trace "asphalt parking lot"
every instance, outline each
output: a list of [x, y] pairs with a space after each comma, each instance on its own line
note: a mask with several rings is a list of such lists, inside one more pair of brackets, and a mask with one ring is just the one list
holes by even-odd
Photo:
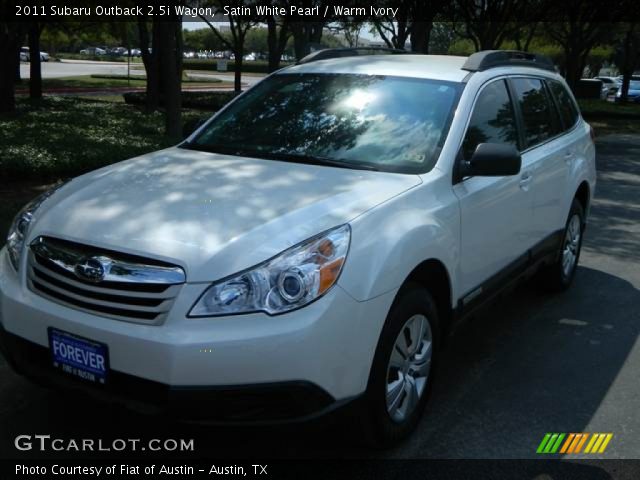
[[[66, 396], [33, 385], [14, 374], [0, 357], [0, 458], [23, 458], [43, 456], [37, 452], [17, 452], [12, 444], [15, 435], [41, 433], [64, 438], [146, 438], [196, 438], [196, 457], [319, 457], [448, 458], [537, 458], [535, 450], [546, 432], [611, 432], [614, 436], [602, 458], [640, 458], [640, 347], [638, 343], [640, 320], [640, 135], [612, 135], [598, 139], [598, 187], [574, 288], [562, 295], [552, 296], [538, 292], [529, 285], [523, 285], [479, 317], [459, 328], [442, 357], [432, 400], [417, 432], [401, 446], [386, 452], [372, 452], [354, 444], [353, 439], [336, 425], [326, 428], [325, 423], [279, 428], [225, 428], [178, 424], [170, 420], [142, 416], [114, 406], [98, 404], [81, 397]], [[576, 458], [599, 458], [584, 454]]]

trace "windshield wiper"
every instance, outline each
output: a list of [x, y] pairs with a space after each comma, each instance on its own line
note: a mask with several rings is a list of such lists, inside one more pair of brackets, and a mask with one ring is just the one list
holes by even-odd
[[313, 165], [330, 166], [341, 168], [366, 170], [375, 171], [379, 171], [379, 169], [372, 165], [344, 159], [336, 159], [329, 157], [314, 155], [283, 152], [255, 152], [255, 156], [269, 159]]
[[193, 142], [186, 142], [182, 144], [181, 143], [180, 148], [184, 148], [192, 150], [201, 151], [211, 153], [218, 153], [222, 154], [244, 156], [246, 155], [246, 151], [233, 147], [225, 145], [219, 144], [201, 144]]
[[379, 169], [372, 165], [344, 159], [336, 159], [328, 157], [313, 155], [296, 153], [280, 152], [272, 152], [253, 149], [246, 149], [233, 146], [218, 144], [201, 144], [190, 142], [186, 142], [180, 146], [184, 148], [212, 153], [217, 153], [238, 156], [242, 156], [299, 163], [312, 165], [331, 166], [341, 168], [379, 171]]

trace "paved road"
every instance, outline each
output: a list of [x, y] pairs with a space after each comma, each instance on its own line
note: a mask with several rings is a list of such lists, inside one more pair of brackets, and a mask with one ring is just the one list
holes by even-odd
[[[51, 61], [42, 63], [42, 74], [43, 78], [56, 78], [72, 76], [78, 76], [98, 74], [107, 75], [127, 75], [127, 64], [123, 62], [76, 61], [64, 60], [60, 62]], [[200, 77], [209, 77], [225, 81], [234, 81], [234, 77], [232, 72], [219, 74], [202, 71], [194, 72], [190, 74]], [[251, 85], [259, 81], [264, 77], [249, 75], [242, 76], [242, 82]], [[20, 64], [21, 78], [30, 78], [29, 64], [24, 62]], [[143, 70], [134, 68], [132, 63], [131, 75], [143, 74]], [[141, 64], [135, 64], [138, 68]]]
[[640, 458], [640, 381], [640, 347], [637, 342], [640, 323], [640, 135], [616, 135], [598, 140], [599, 185], [575, 286], [566, 294], [550, 297], [525, 286], [458, 331], [445, 352], [428, 412], [415, 435], [399, 447], [387, 452], [369, 452], [354, 445], [348, 434], [336, 427], [327, 429], [323, 423], [300, 427], [227, 429], [176, 424], [171, 421], [143, 417], [113, 406], [105, 406], [43, 390], [14, 375], [0, 358], [0, 456], [17, 456], [11, 442], [15, 435], [25, 433], [46, 433], [63, 437], [94, 437], [197, 438], [197, 456], [250, 457], [380, 456], [390, 458], [531, 458], [545, 432], [614, 432], [605, 458]]

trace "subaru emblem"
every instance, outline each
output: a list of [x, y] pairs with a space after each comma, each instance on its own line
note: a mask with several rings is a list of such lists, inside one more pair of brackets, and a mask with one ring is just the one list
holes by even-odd
[[109, 271], [111, 260], [105, 257], [92, 257], [83, 260], [75, 266], [74, 271], [77, 277], [83, 280], [94, 283], [98, 283], [104, 280]]

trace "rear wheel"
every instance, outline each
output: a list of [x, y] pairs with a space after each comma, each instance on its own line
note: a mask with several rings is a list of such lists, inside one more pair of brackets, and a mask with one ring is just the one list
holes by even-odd
[[401, 290], [388, 315], [375, 355], [365, 400], [365, 410], [361, 418], [367, 439], [372, 445], [381, 447], [389, 446], [403, 439], [415, 429], [425, 407], [432, 384], [435, 356], [438, 351], [439, 326], [436, 305], [432, 297], [427, 290], [417, 284], [409, 284]]
[[556, 260], [554, 263], [544, 268], [540, 273], [539, 278], [541, 286], [546, 289], [552, 291], [563, 291], [569, 288], [573, 280], [578, 263], [581, 250], [584, 227], [584, 210], [580, 202], [574, 199], [572, 205], [565, 227], [560, 251]]

